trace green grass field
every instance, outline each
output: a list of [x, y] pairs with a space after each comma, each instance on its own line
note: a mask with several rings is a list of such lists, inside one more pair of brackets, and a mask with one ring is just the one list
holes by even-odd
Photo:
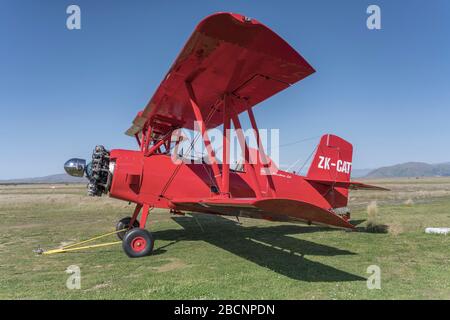
[[[358, 225], [358, 232], [349, 232], [312, 226], [242, 219], [240, 225], [234, 219], [205, 215], [172, 216], [164, 210], [152, 212], [149, 226], [156, 239], [154, 256], [131, 260], [124, 254], [120, 245], [46, 256], [38, 255], [32, 252], [40, 245], [46, 250], [113, 230], [117, 220], [132, 213], [133, 207], [124, 202], [107, 198], [88, 198], [84, 186], [74, 185], [38, 185], [0, 186], [0, 299], [298, 299], [450, 299], [450, 236], [424, 234], [426, 226], [450, 227], [450, 179], [436, 178], [375, 181], [380, 185], [392, 188], [391, 192], [368, 192], [356, 191], [351, 193], [352, 220]], [[389, 234], [366, 233], [367, 204], [377, 200], [377, 221], [389, 225]], [[81, 271], [81, 290], [70, 290], [65, 287], [68, 274], [64, 271], [71, 265], [78, 265]], [[366, 285], [367, 269], [371, 264], [381, 267], [381, 289], [369, 290]]]

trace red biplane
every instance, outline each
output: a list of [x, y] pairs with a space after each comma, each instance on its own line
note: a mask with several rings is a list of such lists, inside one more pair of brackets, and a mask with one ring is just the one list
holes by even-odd
[[[252, 109], [255, 105], [315, 72], [305, 59], [286, 42], [262, 23], [238, 14], [228, 13], [218, 13], [207, 17], [198, 25], [146, 107], [137, 114], [127, 134], [136, 138], [140, 150], [107, 150], [102, 146], [95, 146], [91, 164], [76, 158], [65, 162], [66, 173], [77, 176], [86, 175], [89, 179], [88, 194], [94, 196], [105, 194], [115, 198], [136, 203], [133, 215], [119, 221], [117, 225], [118, 235], [128, 256], [135, 257], [145, 256], [152, 252], [154, 243], [151, 233], [145, 229], [149, 210], [153, 208], [168, 208], [172, 213], [180, 214], [184, 211], [213, 214], [258, 218], [276, 221], [293, 221], [352, 229], [347, 208], [348, 189], [384, 189], [350, 180], [352, 160], [352, 145], [338, 136], [326, 134], [321, 139], [306, 177], [277, 169], [265, 152], [260, 142], [260, 136]], [[204, 163], [174, 162], [172, 156], [181, 140], [174, 137], [173, 133], [181, 128], [195, 129], [194, 122], [198, 123], [209, 161]], [[236, 131], [243, 155], [243, 171], [230, 168], [229, 134], [232, 123]], [[251, 149], [243, 135], [239, 115], [244, 112], [248, 114], [258, 144], [256, 161], [249, 161]], [[223, 127], [222, 161], [218, 160], [208, 135], [208, 129]], [[270, 175], [265, 173], [268, 167], [272, 170]]]

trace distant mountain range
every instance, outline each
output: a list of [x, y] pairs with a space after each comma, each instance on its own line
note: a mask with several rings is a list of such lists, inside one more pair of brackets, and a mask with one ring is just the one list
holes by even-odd
[[[420, 162], [409, 162], [405, 163], [373, 169], [356, 169], [352, 170], [352, 178], [376, 178], [411, 177], [423, 177], [446, 176], [450, 176], [450, 162], [438, 164], [431, 164]], [[0, 184], [36, 184], [43, 183], [47, 184], [70, 183], [86, 183], [89, 181], [85, 178], [73, 177], [63, 173], [61, 174], [57, 174], [41, 177], [17, 179], [0, 180]]]
[[86, 178], [82, 177], [79, 178], [70, 176], [67, 174], [63, 173], [61, 174], [57, 174], [40, 177], [17, 179], [0, 180], [0, 184], [29, 184], [36, 183], [34, 184], [44, 183], [48, 184], [69, 183], [87, 183], [88, 181]]
[[371, 171], [364, 177], [371, 178], [379, 178], [402, 177], [423, 177], [446, 176], [450, 176], [450, 162], [438, 164], [431, 164], [420, 162], [406, 162], [408, 163], [397, 164], [397, 165], [382, 167]]
[[359, 178], [364, 177], [374, 169], [352, 169], [351, 173], [351, 177], [354, 178]]

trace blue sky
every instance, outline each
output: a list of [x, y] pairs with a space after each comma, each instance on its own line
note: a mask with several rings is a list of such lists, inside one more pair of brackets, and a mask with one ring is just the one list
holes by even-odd
[[[94, 144], [103, 144], [109, 148], [136, 148], [134, 139], [124, 135], [137, 111], [143, 108], [196, 25], [206, 15], [219, 11], [232, 11], [256, 18], [277, 32], [307, 59], [317, 72], [294, 86], [255, 107], [259, 128], [279, 128], [282, 144], [327, 133], [336, 133], [354, 144], [354, 168], [372, 168], [409, 161], [422, 161], [436, 163], [450, 161], [450, 40], [450, 1], [322, 1], [212, 1], [98, 1], [88, 0], [21, 1], [1, 0], [0, 5], [0, 179], [39, 176], [61, 172], [64, 161], [73, 156], [89, 158]], [[281, 148], [281, 164], [288, 165], [310, 154], [318, 139]], [[82, 30], [69, 31], [66, 27], [66, 7], [74, 3], [81, 7]], [[381, 6], [382, 30], [368, 30], [366, 26], [366, 9], [371, 3]]]

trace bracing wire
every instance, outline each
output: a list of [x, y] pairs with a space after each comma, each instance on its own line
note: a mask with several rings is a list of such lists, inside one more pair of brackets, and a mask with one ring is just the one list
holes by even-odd
[[322, 136], [319, 135], [317, 136], [315, 136], [307, 138], [302, 139], [287, 143], [283, 144], [281, 144], [277, 147], [284, 147], [297, 144], [299, 143], [308, 141], [316, 139]]
[[296, 171], [300, 173], [306, 165], [313, 155], [317, 151], [318, 147], [316, 146], [310, 154], [303, 164], [299, 169], [300, 170]]
[[[300, 173], [306, 165], [311, 158], [314, 153], [315, 153], [317, 149], [317, 145], [312, 151], [299, 169], [300, 170], [294, 172]], [[290, 165], [286, 171], [288, 171], [292, 168], [296, 169], [295, 168], [295, 167], [299, 162], [302, 158], [303, 157], [299, 157], [291, 166]]]

